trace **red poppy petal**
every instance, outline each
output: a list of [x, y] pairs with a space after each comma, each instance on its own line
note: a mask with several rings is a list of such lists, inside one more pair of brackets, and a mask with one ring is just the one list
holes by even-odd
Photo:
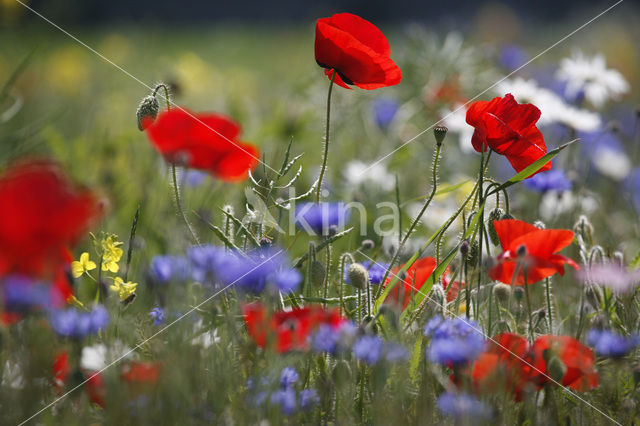
[[505, 250], [509, 250], [512, 246], [513, 241], [524, 235], [540, 230], [532, 225], [520, 220], [512, 219], [504, 219], [502, 220], [495, 220], [493, 224], [498, 235], [502, 249]]
[[554, 253], [559, 251], [570, 245], [573, 241], [574, 233], [568, 230], [564, 230], [546, 229], [542, 230], [536, 229], [512, 240], [508, 249], [514, 252], [522, 245], [526, 246], [528, 254], [545, 259], [549, 257]]
[[390, 46], [384, 34], [372, 23], [356, 15], [349, 13], [340, 13], [332, 16], [329, 20], [330, 25], [334, 26], [348, 33], [360, 42], [380, 55], [390, 56]]

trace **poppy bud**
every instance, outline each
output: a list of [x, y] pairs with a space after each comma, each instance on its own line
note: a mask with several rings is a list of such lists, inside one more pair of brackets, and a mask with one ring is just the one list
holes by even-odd
[[373, 249], [375, 247], [375, 243], [371, 240], [369, 239], [365, 239], [367, 240], [363, 240], [361, 244], [361, 249], [364, 250], [364, 251]]
[[349, 266], [348, 272], [348, 276], [349, 280], [353, 286], [359, 289], [365, 289], [369, 282], [368, 271], [362, 264], [354, 263]]
[[507, 302], [510, 296], [511, 292], [511, 288], [508, 284], [498, 283], [494, 285], [493, 290], [494, 295], [496, 299], [503, 303]]
[[513, 293], [514, 297], [518, 302], [521, 301], [524, 295], [524, 289], [521, 287], [516, 287], [513, 289]]
[[500, 242], [499, 238], [493, 223], [495, 220], [499, 220], [504, 214], [504, 210], [500, 208], [495, 208], [489, 213], [488, 220], [488, 226], [489, 236], [491, 241], [493, 245], [498, 246]]
[[574, 232], [582, 236], [585, 241], [591, 241], [593, 233], [593, 227], [591, 223], [585, 215], [581, 215], [576, 223], [575, 223], [573, 228]]
[[310, 279], [313, 286], [318, 287], [323, 286], [324, 280], [326, 274], [326, 270], [322, 262], [317, 260], [313, 260], [310, 266]]
[[140, 131], [142, 131], [155, 121], [159, 111], [159, 104], [157, 100], [154, 96], [146, 96], [140, 103], [136, 111], [138, 127]]
[[472, 267], [476, 266], [478, 263], [479, 249], [479, 245], [478, 240], [474, 240], [472, 244], [470, 246], [469, 253], [467, 257], [467, 264]]
[[260, 238], [259, 243], [261, 247], [267, 247], [271, 246], [272, 242], [273, 242], [270, 238], [265, 236]]
[[567, 368], [560, 358], [556, 356], [551, 356], [547, 364], [547, 371], [552, 379], [557, 382], [561, 382], [567, 372]]
[[542, 230], [546, 229], [546, 224], [545, 226], [544, 222], [538, 220], [533, 223], [533, 227], [534, 226], [539, 229]]
[[614, 251], [613, 256], [613, 258], [616, 264], [621, 267], [624, 267], [624, 255], [622, 252], [618, 251]]
[[465, 260], [468, 255], [470, 250], [470, 246], [469, 241], [465, 239], [462, 242], [460, 245], [459, 250], [461, 254]]
[[433, 130], [434, 131], [434, 135], [438, 146], [441, 146], [443, 141], [445, 138], [448, 131], [448, 127], [441, 125], [436, 125]]

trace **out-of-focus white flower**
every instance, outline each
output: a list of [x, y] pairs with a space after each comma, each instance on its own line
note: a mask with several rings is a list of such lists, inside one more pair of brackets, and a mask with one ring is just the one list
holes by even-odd
[[597, 146], [592, 157], [592, 163], [599, 172], [617, 181], [620, 181], [627, 177], [631, 170], [631, 163], [627, 155], [622, 151], [613, 147], [603, 144]]
[[578, 272], [578, 277], [586, 284], [594, 283], [604, 287], [608, 287], [616, 294], [628, 293], [634, 289], [640, 282], [640, 270], [629, 271], [625, 267], [612, 263], [606, 263], [593, 266], [589, 268], [584, 268]]
[[8, 387], [14, 389], [22, 389], [25, 385], [25, 381], [19, 364], [7, 360], [5, 364], [1, 382], [0, 383], [3, 387]]
[[474, 150], [471, 142], [474, 131], [474, 128], [470, 125], [466, 123], [466, 114], [468, 107], [458, 102], [451, 111], [446, 109], [441, 111], [442, 123], [447, 127], [449, 132], [456, 133], [459, 135], [459, 145], [462, 152], [465, 153], [473, 152]]
[[129, 347], [124, 345], [121, 342], [117, 341], [108, 349], [104, 344], [96, 344], [92, 346], [83, 347], [81, 357], [81, 368], [92, 371], [98, 371], [103, 369], [109, 364], [122, 357], [132, 358], [134, 354]]
[[210, 348], [214, 344], [218, 343], [221, 340], [217, 333], [217, 329], [210, 330], [206, 330], [203, 322], [201, 318], [194, 324], [194, 333], [197, 335], [191, 341], [192, 345], [196, 346], [199, 345], [206, 349]]
[[393, 189], [395, 185], [395, 178], [392, 174], [388, 172], [385, 165], [381, 163], [377, 163], [370, 165], [358, 160], [347, 163], [344, 172], [344, 176], [345, 180], [349, 186], [356, 187], [362, 184], [370, 184], [380, 188], [384, 191], [389, 191]]
[[613, 69], [607, 69], [605, 57], [601, 53], [591, 57], [586, 56], [580, 51], [575, 51], [570, 58], [564, 58], [560, 63], [560, 68], [555, 75], [559, 80], [567, 82], [566, 91], [567, 95], [573, 97], [584, 91], [585, 98], [597, 108], [601, 107], [610, 99], [616, 99], [621, 95], [629, 91], [629, 85], [621, 73]]
[[557, 216], [571, 211], [577, 208], [579, 212], [588, 215], [594, 212], [598, 206], [597, 202], [592, 196], [576, 196], [572, 191], [568, 190], [560, 192], [554, 191], [549, 191], [542, 196], [539, 207], [539, 214], [542, 220], [551, 220]]
[[543, 126], [555, 123], [561, 123], [573, 128], [578, 131], [587, 132], [594, 131], [600, 127], [601, 123], [601, 118], [597, 113], [577, 108], [566, 103], [562, 98], [552, 91], [548, 89], [539, 87], [535, 80], [526, 80], [522, 78], [518, 78], [511, 80], [507, 79], [496, 85], [496, 91], [501, 94], [510, 93], [521, 103], [527, 102], [533, 104], [539, 108], [541, 112], [541, 116], [538, 125]]

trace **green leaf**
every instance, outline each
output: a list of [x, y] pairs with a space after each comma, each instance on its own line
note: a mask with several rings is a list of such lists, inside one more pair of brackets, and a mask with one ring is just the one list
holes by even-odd
[[227, 248], [232, 249], [236, 251], [242, 255], [245, 256], [241, 249], [228, 239], [228, 238], [224, 233], [222, 229], [206, 220], [196, 212], [192, 212], [211, 229], [216, 235], [224, 244]]
[[635, 269], [639, 267], [640, 265], [640, 250], [636, 255], [632, 261], [629, 266], [630, 268]]
[[220, 210], [244, 233], [256, 246], [260, 246], [260, 242], [256, 236], [254, 236], [244, 224], [232, 214], [219, 207], [219, 211]]

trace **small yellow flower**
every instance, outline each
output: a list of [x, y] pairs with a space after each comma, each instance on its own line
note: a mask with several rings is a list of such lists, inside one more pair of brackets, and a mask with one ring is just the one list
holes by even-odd
[[96, 268], [96, 263], [90, 260], [88, 252], [83, 252], [80, 257], [79, 261], [73, 261], [71, 264], [71, 268], [72, 274], [74, 278], [78, 278], [86, 272], [90, 271]]
[[126, 300], [133, 294], [134, 294], [138, 284], [130, 281], [125, 283], [122, 278], [116, 277], [113, 284], [110, 287], [111, 290], [117, 292], [121, 300], [122, 301]]
[[118, 241], [116, 235], [111, 235], [101, 240], [101, 245], [103, 250], [102, 265], [102, 271], [109, 271], [113, 273], [117, 273], [119, 271], [119, 267], [118, 263], [123, 255], [123, 250], [119, 247], [122, 243]]

